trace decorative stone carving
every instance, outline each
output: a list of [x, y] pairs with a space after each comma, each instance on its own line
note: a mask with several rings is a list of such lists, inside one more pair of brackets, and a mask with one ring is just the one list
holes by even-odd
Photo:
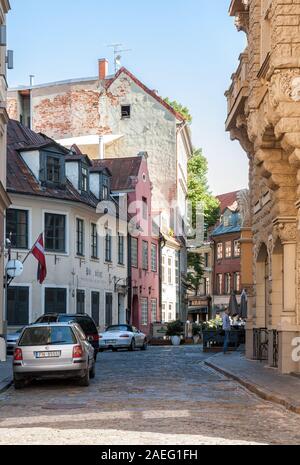
[[237, 12], [235, 18], [235, 25], [238, 31], [241, 32], [241, 31], [246, 33], [247, 35], [249, 31], [249, 16], [248, 12]]
[[288, 222], [288, 223], [279, 222], [279, 223], [275, 225], [275, 228], [278, 235], [282, 243], [296, 242], [297, 238], [297, 224]]
[[296, 78], [292, 79], [291, 88], [291, 97], [295, 102], [299, 102], [300, 100], [300, 76], [298, 77], [294, 77]]
[[279, 71], [275, 72], [271, 79], [269, 86], [269, 96], [271, 105], [275, 108], [278, 106], [281, 101], [289, 101], [292, 99], [295, 101], [300, 101], [300, 69], [295, 68], [284, 71]]
[[242, 220], [242, 226], [245, 227], [250, 227], [251, 225], [251, 208], [249, 191], [245, 189], [246, 190], [241, 190], [237, 195], [238, 206]]

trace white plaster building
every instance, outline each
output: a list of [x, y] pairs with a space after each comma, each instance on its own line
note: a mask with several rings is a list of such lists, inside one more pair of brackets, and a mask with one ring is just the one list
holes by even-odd
[[110, 202], [110, 173], [105, 170], [90, 174], [90, 160], [77, 152], [70, 152], [44, 136], [35, 133], [16, 122], [10, 121], [8, 133], [8, 190], [11, 196], [12, 204], [7, 212], [6, 233], [12, 242], [12, 258], [23, 260], [43, 230], [44, 234], [48, 274], [43, 286], [37, 282], [37, 262], [31, 254], [24, 265], [24, 271], [21, 277], [14, 280], [8, 288], [8, 324], [10, 329], [35, 321], [41, 314], [54, 312], [69, 313], [86, 313], [92, 316], [101, 329], [107, 325], [126, 322], [127, 286], [127, 221], [119, 218], [117, 222], [99, 206], [99, 201]]

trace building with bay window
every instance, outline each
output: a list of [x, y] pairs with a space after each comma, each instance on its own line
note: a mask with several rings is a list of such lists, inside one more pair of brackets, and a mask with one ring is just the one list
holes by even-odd
[[7, 187], [12, 203], [6, 214], [6, 237], [10, 239], [12, 247], [11, 254], [13, 259], [23, 260], [40, 234], [44, 233], [47, 268], [48, 272], [46, 280], [41, 286], [37, 281], [37, 262], [31, 254], [26, 261], [22, 276], [13, 280], [8, 289], [7, 296], [7, 316], [9, 328], [13, 329], [33, 322], [44, 313], [86, 313], [92, 316], [101, 330], [111, 323], [126, 323], [127, 295], [127, 217], [111, 196], [112, 175], [106, 168], [92, 172], [92, 164], [88, 157], [82, 154], [77, 147], [66, 149], [45, 136], [34, 132], [15, 121], [9, 121], [8, 127], [7, 174]]

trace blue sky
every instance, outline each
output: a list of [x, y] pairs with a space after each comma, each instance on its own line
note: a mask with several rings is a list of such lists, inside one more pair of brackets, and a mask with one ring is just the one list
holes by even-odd
[[113, 43], [123, 43], [125, 48], [133, 49], [124, 55], [122, 63], [149, 87], [158, 90], [161, 96], [177, 100], [190, 108], [193, 118], [193, 144], [202, 148], [209, 161], [209, 182], [212, 191], [216, 194], [247, 187], [248, 173], [246, 156], [237, 142], [231, 142], [223, 127], [226, 116], [226, 103], [224, 92], [229, 87], [231, 74], [237, 67], [239, 54], [245, 48], [245, 35], [236, 31], [232, 18], [228, 17], [229, 0], [113, 0], [109, 2], [100, 0], [10, 0], [12, 8], [8, 18], [8, 46], [15, 51], [15, 69], [8, 74], [9, 86], [29, 83], [29, 74], [36, 74], [35, 83], [40, 83], [72, 78], [93, 76], [97, 75], [97, 59], [106, 57], [113, 63], [112, 51], [106, 45]]

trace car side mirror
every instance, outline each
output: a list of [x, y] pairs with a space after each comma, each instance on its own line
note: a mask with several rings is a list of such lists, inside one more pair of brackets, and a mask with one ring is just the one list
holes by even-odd
[[93, 342], [93, 337], [91, 336], [89, 336], [87, 340], [89, 341], [87, 342], [91, 342], [89, 343]]

